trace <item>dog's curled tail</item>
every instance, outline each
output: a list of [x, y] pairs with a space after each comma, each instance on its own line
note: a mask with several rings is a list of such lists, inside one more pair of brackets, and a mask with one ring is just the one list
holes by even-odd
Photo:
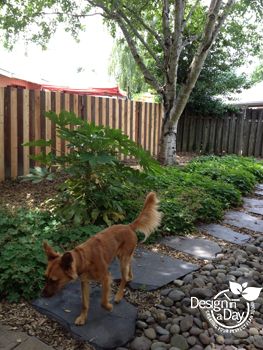
[[145, 235], [143, 242], [147, 239], [156, 228], [160, 225], [162, 216], [162, 213], [158, 211], [158, 204], [159, 202], [154, 192], [150, 192], [147, 196], [145, 201], [144, 206], [140, 214], [130, 225], [131, 228], [135, 231], [137, 230], [141, 232]]

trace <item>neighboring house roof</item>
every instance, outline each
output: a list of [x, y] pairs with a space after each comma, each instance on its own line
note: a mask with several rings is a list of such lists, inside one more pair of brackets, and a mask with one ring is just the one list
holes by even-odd
[[127, 96], [120, 91], [119, 87], [105, 88], [97, 88], [77, 89], [69, 87], [61, 86], [50, 85], [46, 84], [36, 83], [22, 79], [11, 76], [6, 72], [8, 74], [0, 74], [0, 87], [4, 87], [8, 86], [17, 87], [34, 90], [41, 90], [58, 91], [77, 94], [84, 95], [102, 96], [117, 97], [125, 98]]
[[88, 95], [99, 96], [122, 97], [126, 97], [126, 95], [121, 92], [119, 88], [120, 87], [104, 88], [94, 88], [80, 89], [76, 89], [68, 87], [49, 85], [41, 85], [42, 90], [58, 91], [76, 94]]
[[251, 107], [259, 107], [263, 106], [263, 82], [259, 82], [247, 90], [243, 90], [243, 92], [235, 95], [236, 101], [232, 101], [231, 103], [238, 106]]

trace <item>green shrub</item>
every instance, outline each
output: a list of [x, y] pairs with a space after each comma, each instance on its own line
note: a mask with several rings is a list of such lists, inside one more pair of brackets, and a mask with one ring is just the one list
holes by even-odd
[[233, 185], [244, 195], [250, 193], [253, 189], [257, 181], [259, 181], [263, 175], [263, 167], [258, 163], [251, 159], [244, 158], [240, 157], [240, 162], [238, 162], [238, 157], [232, 156], [224, 157], [220, 157], [210, 156], [209, 158], [205, 157], [201, 157], [201, 159], [197, 159], [192, 162], [186, 167], [186, 171], [201, 175], [210, 177], [211, 179], [216, 180], [222, 181]]
[[[58, 117], [55, 113], [51, 112], [46, 116], [56, 124], [58, 134], [70, 150], [64, 155], [57, 156], [54, 152], [47, 154], [42, 153], [33, 158], [50, 169], [58, 168], [58, 173], [64, 172], [69, 176], [60, 188], [61, 192], [51, 203], [53, 209], [64, 221], [73, 223], [77, 226], [81, 224], [105, 224], [109, 225], [123, 220], [126, 213], [121, 201], [129, 196], [130, 189], [133, 183], [144, 183], [147, 179], [147, 173], [154, 172], [160, 168], [147, 152], [123, 134], [121, 130], [110, 129], [109, 127], [97, 126], [93, 123], [88, 123], [77, 117], [72, 113], [62, 112]], [[27, 179], [35, 182], [43, 178], [52, 179], [51, 173], [47, 171], [35, 171]], [[133, 157], [141, 167], [142, 171], [137, 170], [121, 162], [121, 155]], [[40, 140], [24, 144], [28, 146], [53, 146], [51, 141]]]
[[7, 211], [0, 211], [0, 244], [1, 248], [0, 253], [0, 298], [6, 298], [10, 301], [17, 301], [22, 297], [28, 300], [36, 297], [43, 286], [44, 282], [44, 272], [46, 265], [46, 258], [42, 246], [43, 240], [48, 240], [59, 252], [68, 249], [85, 240], [103, 228], [101, 227], [93, 226], [74, 228], [66, 227], [59, 222], [56, 217], [49, 212], [19, 210], [13, 214]]

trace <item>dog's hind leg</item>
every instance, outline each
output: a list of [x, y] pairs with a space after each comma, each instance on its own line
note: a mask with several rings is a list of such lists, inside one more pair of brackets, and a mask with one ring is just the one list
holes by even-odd
[[115, 302], [117, 303], [121, 302], [120, 301], [123, 297], [124, 293], [124, 289], [126, 285], [126, 283], [132, 279], [131, 262], [131, 256], [127, 257], [122, 257], [120, 260], [121, 273], [122, 277], [120, 285], [117, 293], [115, 297]]
[[89, 306], [89, 281], [85, 279], [81, 281], [82, 300], [82, 307], [81, 314], [76, 318], [75, 323], [77, 325], [84, 325], [87, 319], [87, 317]]
[[104, 275], [101, 281], [102, 283], [102, 296], [101, 305], [107, 310], [112, 312], [113, 306], [109, 301], [111, 289], [111, 277], [109, 273], [108, 273]]

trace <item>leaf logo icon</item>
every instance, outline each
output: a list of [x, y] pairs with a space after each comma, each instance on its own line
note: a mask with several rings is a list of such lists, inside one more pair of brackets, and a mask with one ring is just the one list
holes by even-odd
[[230, 280], [229, 284], [231, 292], [236, 295], [240, 295], [241, 294], [243, 289], [242, 286], [243, 285], [238, 284], [240, 283], [232, 282]]
[[263, 289], [261, 288], [253, 287], [249, 287], [245, 289], [244, 289], [242, 293], [242, 296], [248, 301], [254, 301], [259, 297], [260, 291]]
[[231, 292], [236, 295], [241, 295], [245, 300], [250, 301], [254, 301], [258, 298], [262, 288], [252, 287], [247, 287], [248, 282], [243, 283], [242, 285], [238, 283], [229, 281], [229, 284]]

